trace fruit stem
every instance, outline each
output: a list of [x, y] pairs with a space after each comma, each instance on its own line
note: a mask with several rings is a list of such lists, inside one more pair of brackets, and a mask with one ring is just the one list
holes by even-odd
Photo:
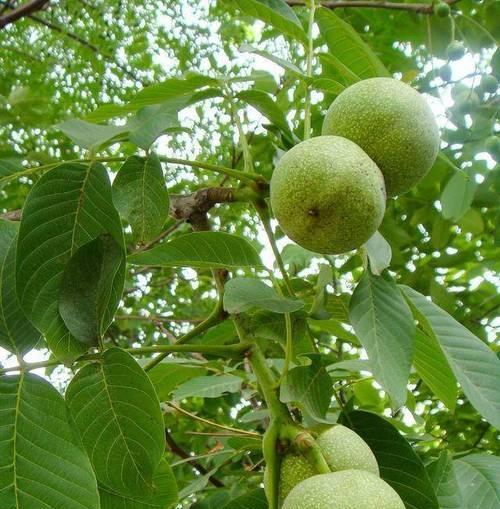
[[[310, 0], [309, 20], [308, 27], [308, 44], [306, 52], [307, 53], [306, 74], [310, 79], [312, 76], [312, 69], [314, 50], [313, 32], [316, 6], [316, 0]], [[311, 88], [309, 83], [306, 86], [304, 116], [304, 140], [309, 139], [311, 135]]]
[[295, 425], [283, 426], [281, 432], [281, 438], [285, 439], [294, 444], [297, 449], [311, 462], [315, 470], [319, 474], [332, 472], [323, 455], [319, 446], [313, 436], [308, 431], [301, 429]]
[[269, 208], [265, 200], [254, 201], [254, 205], [260, 218], [269, 241], [272, 250], [281, 273], [287, 292], [289, 296], [294, 296], [294, 292], [289, 278], [280, 252], [277, 246], [273, 230], [271, 224], [271, 218]]

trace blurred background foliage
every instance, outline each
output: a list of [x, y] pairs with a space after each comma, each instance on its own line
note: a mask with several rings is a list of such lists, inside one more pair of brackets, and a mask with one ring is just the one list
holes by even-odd
[[[50, 3], [45, 8], [0, 30], [0, 177], [25, 167], [83, 155], [54, 125], [71, 117], [84, 117], [103, 103], [125, 103], [142, 87], [191, 72], [226, 77], [259, 73], [254, 81], [232, 83], [235, 90], [254, 88], [274, 95], [296, 138], [301, 139], [304, 89], [293, 73], [251, 53], [239, 51], [243, 44], [250, 44], [305, 69], [304, 49], [268, 27], [219, 1], [171, 0], [167, 1], [65, 0]], [[357, 8], [335, 9], [335, 13], [354, 27], [392, 73], [427, 95], [442, 128], [442, 155], [426, 178], [409, 193], [389, 201], [381, 232], [393, 249], [391, 268], [397, 279], [431, 298], [498, 352], [500, 239], [498, 90], [488, 88], [484, 76], [490, 73], [500, 80], [500, 55], [496, 43], [500, 32], [498, 0], [463, 0], [453, 5], [456, 38], [467, 48], [462, 59], [448, 63], [445, 50], [452, 38], [451, 19], [401, 10]], [[424, 458], [434, 458], [443, 447], [459, 456], [474, 448], [500, 453], [497, 434], [461, 396], [453, 413], [438, 400], [415, 372], [412, 376], [407, 406], [392, 415], [388, 399], [365, 371], [353, 362], [340, 372], [330, 371], [338, 391], [361, 408], [386, 413], [416, 446]], [[210, 313], [216, 295], [209, 271], [153, 269], [130, 269], [122, 305], [106, 339], [122, 347], [153, 343], [177, 336]], [[222, 503], [227, 491], [242, 492], [261, 481], [259, 443], [250, 438], [206, 436], [207, 426], [173, 412], [165, 413], [175, 473], [185, 496], [204, 490], [195, 508], [216, 507], [201, 500], [212, 495], [211, 504]], [[359, 359], [360, 353], [343, 310], [363, 269], [359, 253], [320, 259], [281, 238], [285, 261], [301, 294], [313, 297], [321, 264], [331, 266], [335, 283], [327, 285], [326, 318], [311, 325], [329, 362]], [[241, 168], [243, 163], [235, 132], [234, 111], [220, 98], [212, 98], [185, 109], [179, 118], [185, 131], [159, 138], [155, 146], [159, 153]], [[248, 373], [243, 390], [215, 399], [190, 398], [184, 408], [223, 424], [262, 432], [266, 417], [254, 398], [255, 386], [246, 366], [208, 358], [200, 367], [197, 357], [186, 357], [176, 383], [202, 373]], [[250, 147], [257, 170], [269, 178], [275, 161], [291, 143], [250, 106], [237, 111], [249, 135]], [[215, 228], [242, 235], [254, 242], [268, 263], [273, 263], [256, 216], [245, 205], [220, 205], [210, 213]], [[226, 185], [227, 180], [208, 173], [169, 165], [167, 175], [170, 193], [187, 193], [208, 185]], [[1, 185], [0, 208], [3, 212], [20, 209], [36, 177], [23, 177]], [[253, 319], [271, 356], [283, 357], [278, 344], [283, 324], [273, 327], [268, 315], [256, 313]], [[323, 114], [335, 96], [335, 89], [314, 92], [312, 126], [319, 135]], [[203, 341], [232, 342], [237, 338], [230, 322], [206, 332]], [[317, 58], [314, 77], [347, 83], [348, 79]], [[109, 155], [129, 155], [137, 150], [130, 143], [108, 148]], [[208, 475], [196, 477], [190, 464], [182, 459], [184, 453], [199, 455], [197, 468]], [[64, 369], [46, 373], [63, 388], [67, 376]], [[191, 228], [171, 220], [166, 226], [174, 236]], [[308, 13], [300, 5], [294, 10], [305, 24]], [[317, 37], [318, 50], [327, 51], [324, 40]], [[8, 12], [8, 3], [0, 0], [0, 12]], [[119, 168], [109, 163], [111, 173]]]

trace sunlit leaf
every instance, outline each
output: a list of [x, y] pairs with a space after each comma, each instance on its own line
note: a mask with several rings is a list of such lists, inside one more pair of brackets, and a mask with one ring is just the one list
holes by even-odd
[[300, 310], [304, 304], [300, 300], [286, 298], [279, 295], [270, 287], [258, 279], [252, 278], [244, 278], [238, 277], [230, 280], [225, 284], [224, 303], [224, 308], [230, 313], [240, 313], [252, 308], [259, 308], [278, 313], [289, 313]]
[[357, 336], [368, 354], [375, 378], [390, 395], [397, 407], [405, 403], [407, 392], [407, 386], [414, 347], [415, 327], [410, 310], [395, 283], [391, 280], [366, 272], [356, 287], [350, 302], [350, 318]]
[[156, 246], [149, 250], [129, 256], [129, 263], [140, 265], [151, 265], [169, 267], [221, 268], [252, 267], [258, 267], [262, 266], [260, 259], [253, 246], [245, 238], [221, 232], [193, 232]]
[[481, 414], [487, 420], [496, 427], [500, 427], [500, 393], [497, 389], [500, 385], [500, 360], [488, 346], [447, 313], [422, 295], [409, 287], [403, 286], [402, 289], [416, 310], [418, 319], [428, 334], [433, 335], [439, 344], [453, 372], [470, 402]]

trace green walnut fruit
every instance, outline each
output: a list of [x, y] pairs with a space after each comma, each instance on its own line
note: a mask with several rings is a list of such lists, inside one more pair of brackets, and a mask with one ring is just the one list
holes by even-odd
[[445, 82], [447, 82], [451, 80], [452, 74], [452, 70], [450, 65], [446, 64], [439, 69], [439, 77]]
[[304, 480], [317, 474], [318, 474], [311, 462], [303, 455], [299, 453], [292, 452], [284, 455], [281, 462], [280, 469], [279, 498], [279, 506], [281, 507], [284, 500], [295, 486]]
[[486, 74], [488, 75], [483, 75], [480, 82], [480, 86], [483, 91], [486, 92], [493, 94], [497, 91], [499, 83], [496, 77], [490, 74]]
[[448, 60], [453, 61], [460, 60], [465, 54], [465, 48], [463, 44], [459, 41], [452, 41], [448, 46], [446, 49], [446, 55], [448, 59]]
[[379, 468], [375, 456], [366, 442], [356, 433], [347, 427], [340, 425], [336, 425], [324, 432], [318, 437], [317, 442], [327, 463], [332, 471], [348, 470], [349, 469], [365, 470], [379, 476]]
[[[365, 470], [375, 475], [379, 476], [379, 468], [375, 457], [368, 445], [360, 436], [350, 429], [342, 425], [335, 425], [319, 435], [316, 441], [328, 465], [332, 471], [351, 470], [349, 469]], [[313, 465], [306, 457], [298, 452], [291, 452], [284, 455], [281, 462], [279, 495], [280, 505], [294, 487], [304, 480], [318, 474]]]
[[450, 7], [447, 3], [443, 2], [438, 2], [434, 7], [434, 13], [439, 17], [440, 17], [444, 18], [449, 16], [451, 11]]
[[283, 509], [405, 509], [405, 505], [395, 490], [384, 481], [372, 473], [360, 470], [346, 470], [338, 472], [316, 475], [302, 482], [293, 489], [284, 502]]
[[360, 147], [351, 141], [337, 136], [321, 136], [301, 142], [286, 153], [279, 162], [272, 176], [270, 187], [271, 204], [278, 223], [284, 232], [299, 245], [312, 251], [325, 254], [336, 254], [349, 251], [362, 245], [374, 234], [380, 225], [385, 211], [385, 188], [382, 174], [377, 166]]
[[439, 132], [434, 115], [424, 98], [406, 83], [390, 78], [373, 78], [358, 82], [344, 90], [332, 103], [325, 117], [323, 125], [323, 134], [343, 136], [359, 145], [377, 165], [383, 173], [388, 197], [406, 192], [418, 182], [431, 168], [436, 158], [439, 148]]

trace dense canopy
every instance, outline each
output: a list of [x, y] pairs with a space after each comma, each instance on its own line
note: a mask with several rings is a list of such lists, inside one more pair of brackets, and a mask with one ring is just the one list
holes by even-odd
[[[307, 429], [306, 449], [316, 433], [338, 421], [357, 432], [373, 450], [382, 476], [410, 509], [464, 509], [474, 507], [480, 492], [486, 508], [499, 509], [500, 343], [500, 238], [499, 7], [495, 0], [445, 0], [444, 4], [350, 0], [182, 0], [131, 2], [119, 0], [0, 0], [0, 421], [0, 472], [0, 507], [12, 508], [57, 507], [98, 509], [182, 507], [276, 509], [277, 487], [263, 492], [264, 465], [278, 480], [281, 449], [304, 439], [296, 429]], [[305, 139], [320, 136], [326, 111], [341, 91], [361, 80], [380, 76], [400, 79], [422, 94], [435, 115], [441, 134], [440, 152], [430, 172], [407, 193], [388, 199], [379, 232], [357, 249], [340, 255], [322, 255], [304, 249], [287, 238], [272, 214], [268, 199], [271, 176], [282, 155]], [[29, 448], [29, 439], [40, 445], [40, 461]], [[49, 489], [39, 491], [35, 481], [40, 478]], [[56, 479], [62, 463], [69, 467]]]

